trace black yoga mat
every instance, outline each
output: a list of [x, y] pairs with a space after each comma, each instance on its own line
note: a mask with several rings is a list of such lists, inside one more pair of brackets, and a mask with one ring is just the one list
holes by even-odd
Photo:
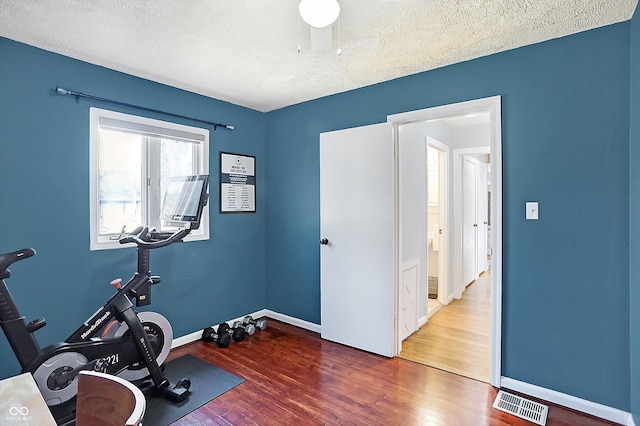
[[161, 426], [168, 425], [200, 407], [210, 401], [242, 383], [243, 379], [191, 355], [186, 355], [166, 363], [164, 375], [173, 384], [186, 377], [191, 380], [190, 394], [187, 400], [177, 404], [155, 395], [151, 392], [145, 394], [147, 401], [147, 406], [143, 421], [144, 426]]

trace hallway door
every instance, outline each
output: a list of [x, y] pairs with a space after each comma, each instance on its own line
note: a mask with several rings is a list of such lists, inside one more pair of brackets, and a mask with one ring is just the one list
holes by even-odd
[[488, 211], [489, 208], [488, 203], [487, 168], [487, 163], [477, 162], [477, 189], [476, 193], [477, 207], [477, 267], [476, 276], [478, 276], [488, 269], [487, 253]]
[[476, 250], [478, 242], [477, 203], [477, 164], [472, 157], [464, 157], [463, 161], [462, 198], [463, 202], [462, 223], [462, 233], [463, 249], [462, 254], [463, 258], [462, 281], [464, 287], [476, 279], [478, 267], [477, 264], [478, 255]]

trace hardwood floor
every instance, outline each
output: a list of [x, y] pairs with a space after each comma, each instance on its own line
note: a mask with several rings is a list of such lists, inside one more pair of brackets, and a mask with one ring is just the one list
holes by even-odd
[[453, 301], [448, 305], [443, 307], [429, 319], [427, 323], [403, 342], [402, 352], [398, 356], [417, 362], [485, 382], [490, 382], [490, 294], [491, 286], [490, 272], [487, 271], [465, 289], [462, 299]]
[[[399, 358], [389, 359], [321, 339], [318, 334], [279, 322], [270, 320], [268, 329], [223, 349], [200, 341], [177, 348], [170, 353], [170, 359], [187, 354], [196, 356], [243, 378], [245, 382], [177, 421], [174, 425], [403, 425], [530, 425], [531, 423], [491, 408], [498, 390], [487, 384]], [[591, 426], [612, 424], [556, 406], [550, 406], [548, 425], [580, 425]]]

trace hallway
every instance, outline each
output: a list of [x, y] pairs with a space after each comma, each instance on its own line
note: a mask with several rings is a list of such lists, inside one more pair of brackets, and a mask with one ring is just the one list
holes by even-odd
[[491, 274], [488, 270], [467, 287], [461, 300], [454, 300], [448, 305], [443, 307], [429, 319], [427, 323], [403, 342], [400, 357], [484, 382], [489, 382], [490, 357], [490, 304]]

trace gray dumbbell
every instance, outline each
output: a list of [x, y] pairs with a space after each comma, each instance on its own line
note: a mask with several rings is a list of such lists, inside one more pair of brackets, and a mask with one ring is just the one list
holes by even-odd
[[264, 331], [267, 327], [267, 322], [266, 318], [262, 318], [255, 320], [250, 316], [246, 316], [243, 320], [243, 325], [244, 323], [246, 333], [249, 335], [254, 335], [256, 328]]

